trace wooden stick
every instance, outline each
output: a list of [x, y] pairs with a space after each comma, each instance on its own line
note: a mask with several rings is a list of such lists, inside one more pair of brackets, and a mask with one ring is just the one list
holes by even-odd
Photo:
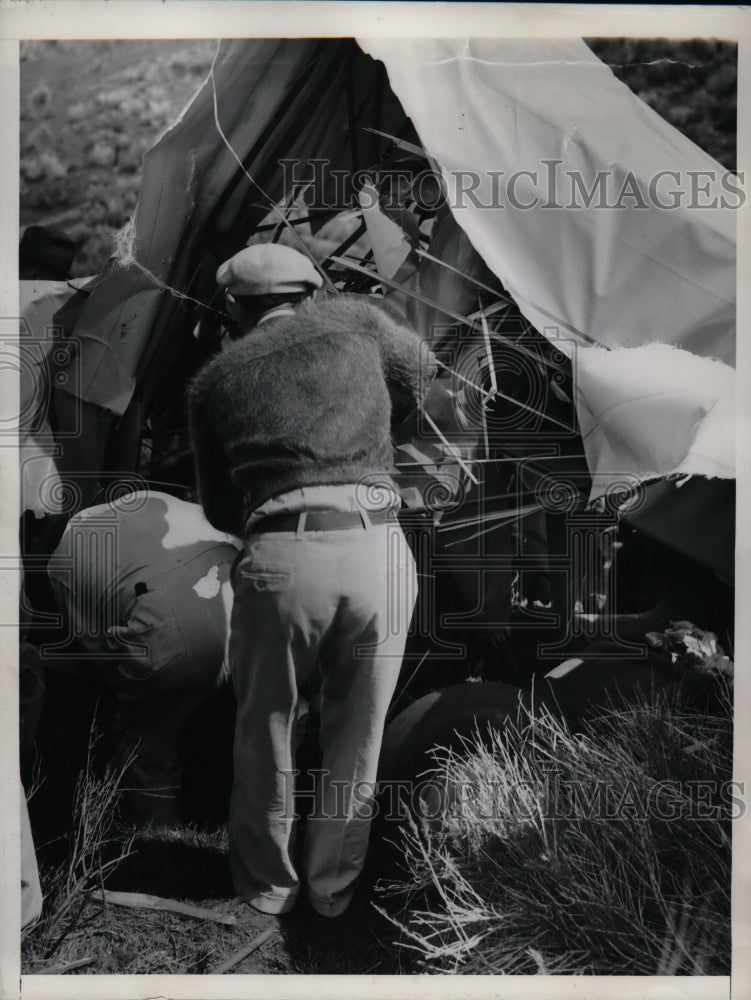
[[172, 912], [198, 919], [215, 922], [230, 926], [237, 926], [237, 918], [233, 915], [226, 914], [200, 907], [196, 907], [173, 900], [139, 893], [103, 890], [93, 894], [104, 902], [127, 907], [157, 910]]
[[480, 315], [489, 368], [491, 387], [491, 392], [488, 396], [494, 396], [497, 392], [498, 387], [497, 382], [488, 326], [485, 314], [481, 311]]
[[74, 961], [51, 966], [34, 971], [31, 975], [55, 975], [67, 973], [69, 971], [92, 964], [95, 960], [94, 956], [87, 956], [87, 957]]
[[256, 950], [277, 932], [278, 928], [275, 923], [256, 937], [246, 946], [236, 952], [214, 969], [209, 974], [223, 974], [233, 968]]
[[487, 418], [487, 412], [484, 403], [481, 408], [483, 425], [482, 426], [485, 451], [485, 458], [489, 459], [490, 457], [489, 436]]

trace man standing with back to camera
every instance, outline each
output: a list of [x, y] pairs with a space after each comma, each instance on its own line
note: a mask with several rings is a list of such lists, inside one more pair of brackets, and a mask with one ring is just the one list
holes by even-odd
[[245, 248], [219, 268], [217, 276], [241, 335], [200, 371], [190, 390], [190, 418], [201, 502], [208, 520], [219, 529], [244, 535], [247, 544], [235, 569], [230, 645], [230, 667], [238, 701], [234, 784], [230, 817], [230, 853], [236, 892], [256, 908], [272, 915], [289, 911], [299, 894], [293, 801], [294, 735], [298, 694], [320, 671], [322, 760], [314, 810], [306, 828], [302, 867], [307, 896], [316, 912], [333, 918], [346, 910], [366, 858], [372, 796], [386, 712], [395, 689], [416, 594], [415, 564], [395, 517], [400, 500], [390, 475], [393, 465], [391, 431], [421, 400], [427, 356], [417, 335], [365, 296], [345, 295], [314, 301], [322, 279], [307, 256], [275, 244]]

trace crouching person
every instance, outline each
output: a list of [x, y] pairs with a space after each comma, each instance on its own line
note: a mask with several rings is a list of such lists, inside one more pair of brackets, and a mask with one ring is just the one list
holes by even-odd
[[128, 803], [138, 819], [170, 824], [180, 822], [181, 769], [177, 740], [187, 721], [226, 677], [225, 660], [231, 598], [230, 571], [237, 552], [233, 539], [208, 525], [199, 506], [159, 492], [136, 492], [110, 503], [88, 508], [72, 518], [47, 568], [67, 627], [66, 643], [92, 660], [115, 692], [115, 753], [118, 764], [133, 759], [124, 777]]
[[[201, 500], [208, 520], [219, 529], [245, 534], [245, 550], [235, 572], [230, 645], [230, 667], [238, 703], [230, 826], [230, 853], [236, 891], [257, 909], [277, 915], [294, 906], [302, 880], [312, 907], [323, 916], [337, 916], [347, 908], [364, 864], [368, 843], [372, 796], [385, 717], [398, 678], [416, 593], [415, 565], [395, 516], [401, 501], [390, 475], [393, 465], [391, 426], [415, 409], [421, 394], [423, 353], [419, 338], [363, 295], [310, 300], [322, 280], [308, 259], [288, 247], [269, 245], [246, 248], [220, 268], [216, 276], [243, 335], [201, 370], [191, 389], [190, 414]], [[297, 855], [293, 794], [293, 741], [300, 694], [316, 677], [320, 683], [321, 773], [302, 851]]]

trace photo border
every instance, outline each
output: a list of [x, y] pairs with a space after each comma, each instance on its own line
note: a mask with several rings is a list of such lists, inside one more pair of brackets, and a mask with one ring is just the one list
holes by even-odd
[[[748, 177], [751, 170], [751, 138], [749, 46], [751, 12], [736, 7], [461, 3], [257, 2], [253, 0], [165, 0], [93, 0], [26, 3], [0, 0], [0, 59], [3, 141], [0, 151], [0, 317], [18, 316], [19, 152], [19, 41], [41, 39], [129, 39], [279, 37], [501, 35], [505, 37], [624, 37], [717, 38], [738, 43], [738, 172]], [[18, 653], [7, 640], [3, 648], [0, 730], [3, 734], [0, 775], [3, 803], [0, 822], [0, 997], [46, 1000], [154, 997], [184, 998], [299, 997], [429, 997], [580, 998], [695, 998], [699, 1000], [750, 995], [749, 952], [751, 937], [751, 816], [735, 822], [733, 837], [733, 977], [502, 977], [396, 976], [318, 977], [281, 975], [275, 976], [20, 976], [20, 915], [18, 865]], [[737, 290], [738, 294], [737, 511], [743, 512], [749, 493], [751, 350], [748, 323], [751, 282], [740, 278], [750, 273], [749, 198], [738, 213]], [[736, 640], [734, 659], [743, 665], [736, 675], [735, 780], [747, 781], [751, 753], [749, 717], [751, 678], [744, 659], [749, 646], [749, 581], [750, 519], [737, 517]], [[18, 472], [13, 448], [0, 448], [1, 551], [17, 554]], [[0, 557], [0, 588], [4, 620], [15, 620], [17, 574], [7, 573], [9, 557]], [[12, 379], [3, 378], [3, 408], [18, 405]]]

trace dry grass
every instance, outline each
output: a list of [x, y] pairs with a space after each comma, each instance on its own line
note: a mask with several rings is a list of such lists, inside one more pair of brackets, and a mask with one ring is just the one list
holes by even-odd
[[[233, 928], [165, 912], [123, 908], [102, 901], [99, 892], [116, 877], [126, 888], [140, 858], [154, 856], [158, 865], [172, 852], [183, 853], [195, 863], [200, 857], [207, 866], [213, 857], [227, 853], [226, 828], [208, 832], [192, 827], [178, 829], [152, 825], [137, 830], [119, 819], [119, 801], [124, 788], [122, 783], [132, 759], [125, 760], [120, 768], [97, 775], [95, 762], [97, 737], [90, 736], [87, 758], [76, 785], [66, 859], [53, 869], [40, 871], [44, 900], [43, 916], [22, 933], [22, 967], [24, 974], [44, 974], [49, 971], [89, 974], [202, 974], [210, 971], [257, 931], [257, 922], [241, 901], [230, 898], [207, 900], [207, 907], [219, 913], [234, 914], [239, 923]], [[140, 891], [150, 891], [150, 884], [135, 886]], [[176, 879], [185, 878], [185, 872], [177, 872]], [[150, 871], [147, 862], [145, 876], [148, 880]]]
[[89, 744], [86, 765], [77, 782], [72, 812], [73, 822], [68, 841], [67, 859], [52, 872], [41, 872], [45, 901], [42, 918], [25, 930], [22, 939], [23, 964], [31, 966], [30, 972], [67, 960], [66, 947], [69, 938], [79, 930], [92, 890], [103, 887], [106, 878], [132, 851], [133, 836], [124, 840], [114, 832], [123, 777], [132, 762], [129, 758], [116, 770], [109, 770], [102, 777], [95, 773], [93, 762], [96, 739], [92, 734]]
[[459, 753], [436, 751], [443, 801], [423, 803], [430, 817], [411, 823], [402, 840], [407, 877], [381, 888], [406, 903], [402, 917], [388, 916], [429, 971], [506, 974], [728, 974], [730, 945], [730, 806], [725, 784], [731, 777], [732, 718], [728, 696], [714, 716], [688, 712], [666, 698], [612, 710], [575, 735], [543, 709], [518, 728], [494, 734], [490, 748], [475, 739]]
[[[274, 927], [272, 938], [230, 970], [232, 974], [254, 973], [267, 974], [294, 973], [307, 974], [400, 972], [402, 958], [377, 935], [383, 924], [365, 896], [355, 901], [345, 927], [324, 921], [302, 904], [281, 922], [259, 913], [233, 894], [229, 870], [227, 828], [174, 827], [152, 824], [135, 828], [118, 818], [118, 803], [128, 762], [120, 771], [96, 775], [95, 742], [92, 737], [86, 762], [77, 784], [65, 861], [40, 871], [45, 902], [42, 918], [24, 932], [22, 940], [22, 970], [24, 975], [57, 972], [88, 975], [210, 974], [270, 926]], [[237, 918], [234, 927], [161, 910], [123, 907], [102, 900], [100, 890], [105, 886], [110, 890], [152, 894]]]

